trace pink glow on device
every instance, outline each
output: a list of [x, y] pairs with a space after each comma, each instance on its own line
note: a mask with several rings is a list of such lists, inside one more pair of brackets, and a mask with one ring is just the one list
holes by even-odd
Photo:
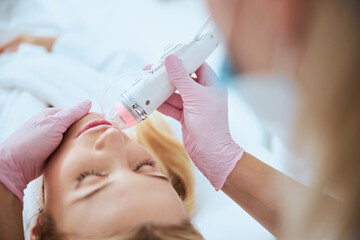
[[117, 101], [115, 104], [115, 109], [116, 109], [118, 113], [127, 125], [132, 126], [136, 125], [137, 121], [136, 120], [132, 115], [121, 103]]

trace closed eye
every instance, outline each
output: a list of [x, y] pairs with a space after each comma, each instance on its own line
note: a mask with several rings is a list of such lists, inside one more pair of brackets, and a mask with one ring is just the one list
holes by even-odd
[[135, 171], [139, 170], [141, 167], [146, 166], [146, 165], [151, 166], [153, 167], [157, 165], [156, 161], [150, 159], [146, 159], [142, 161], [143, 162], [138, 163], [135, 169]]
[[93, 169], [89, 171], [85, 171], [80, 174], [77, 178], [77, 180], [80, 184], [86, 177], [91, 176], [101, 176], [99, 177], [105, 176], [105, 174], [98, 172]]
[[[91, 169], [91, 170], [84, 171], [77, 177], [78, 185], [86, 178], [90, 176], [96, 176], [103, 177], [107, 175], [101, 172], [97, 172], [95, 169]], [[135, 171], [137, 171], [144, 166], [151, 166], [153, 167], [157, 165], [156, 161], [149, 159], [145, 159], [137, 164], [134, 170]]]
[[[112, 182], [110, 182], [94, 189], [85, 195], [79, 198], [75, 199], [74, 203], [88, 199], [98, 194], [108, 187], [115, 183]], [[144, 175], [148, 177], [160, 179], [167, 182], [170, 182], [169, 179], [164, 176], [150, 174], [146, 174]]]

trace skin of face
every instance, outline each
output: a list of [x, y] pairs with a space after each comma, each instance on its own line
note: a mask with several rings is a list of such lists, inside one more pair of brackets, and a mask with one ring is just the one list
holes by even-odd
[[162, 225], [182, 224], [187, 218], [187, 214], [180, 198], [170, 183], [162, 173], [157, 166], [144, 165], [137, 169], [144, 162], [155, 161], [150, 153], [140, 145], [130, 139], [124, 132], [113, 126], [103, 125], [92, 128], [78, 136], [79, 132], [86, 123], [95, 119], [104, 119], [100, 114], [90, 113], [72, 126], [67, 131], [61, 144], [48, 161], [44, 174], [44, 210], [51, 214], [56, 223], [57, 231], [81, 237], [106, 237], [135, 228], [147, 223]]
[[296, 53], [296, 47], [299, 29], [298, 20], [301, 15], [301, 1], [279, 0], [274, 1], [270, 0], [259, 1], [255, 0], [251, 1], [247, 0], [206, 0], [208, 7], [219, 29], [222, 33], [225, 39], [229, 54], [235, 68], [239, 72], [244, 73], [278, 71], [287, 70], [294, 67], [290, 61]]

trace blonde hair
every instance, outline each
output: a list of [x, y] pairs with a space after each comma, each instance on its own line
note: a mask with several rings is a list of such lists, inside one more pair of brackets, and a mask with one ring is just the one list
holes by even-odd
[[[143, 146], [154, 156], [163, 174], [169, 178], [172, 185], [181, 199], [190, 218], [194, 215], [195, 207], [194, 179], [191, 162], [183, 145], [175, 136], [166, 122], [159, 113], [153, 113], [150, 117], [143, 122], [137, 125], [132, 132], [128, 136]], [[159, 226], [148, 224], [137, 229], [107, 238], [103, 238], [103, 240], [133, 240], [131, 239], [161, 240], [165, 239], [172, 240], [180, 240], [178, 239], [188, 240], [192, 239], [197, 240], [203, 240], [202, 236], [193, 226], [188, 219], [182, 225]], [[74, 239], [73, 237], [58, 232], [53, 218], [45, 210], [39, 214], [33, 233], [37, 240], [65, 240]]]
[[128, 136], [147, 149], [156, 159], [163, 174], [167, 176], [171, 181], [171, 182], [178, 194], [181, 198], [189, 216], [192, 217], [195, 209], [194, 180], [192, 169], [192, 165], [184, 146], [174, 135], [167, 123], [159, 113], [155, 112], [147, 119], [143, 122], [135, 126], [134, 131]]
[[[302, 94], [302, 110], [299, 116], [299, 127], [296, 135], [298, 139], [295, 144], [302, 147], [298, 149], [309, 162], [313, 164], [315, 172], [314, 191], [310, 198], [287, 210], [285, 219], [291, 219], [291, 225], [285, 225], [283, 239], [355, 239], [360, 237], [360, 148], [359, 144], [360, 128], [360, 23], [360, 2], [356, 0], [315, 0], [306, 2], [305, 12], [307, 12], [304, 38], [302, 62], [304, 63], [300, 68], [298, 82]], [[331, 195], [336, 198], [341, 199], [338, 204], [331, 205], [325, 204], [323, 193]]]

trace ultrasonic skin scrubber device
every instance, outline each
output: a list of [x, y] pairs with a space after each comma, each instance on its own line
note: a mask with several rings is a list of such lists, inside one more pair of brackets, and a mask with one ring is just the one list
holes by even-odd
[[165, 58], [169, 55], [173, 54], [180, 58], [184, 65], [186, 70], [189, 75], [195, 72], [205, 61], [222, 41], [220, 34], [215, 28], [205, 32], [210, 22], [209, 17], [202, 26], [199, 31], [191, 41], [186, 44], [181, 44], [173, 45], [165, 50], [165, 52], [158, 63], [154, 65], [150, 70], [146, 70], [135, 73], [125, 75], [112, 82], [107, 89], [102, 100], [101, 107], [106, 119], [121, 129], [125, 129], [131, 127], [144, 120], [173, 94], [177, 90], [168, 78], [164, 62]]

